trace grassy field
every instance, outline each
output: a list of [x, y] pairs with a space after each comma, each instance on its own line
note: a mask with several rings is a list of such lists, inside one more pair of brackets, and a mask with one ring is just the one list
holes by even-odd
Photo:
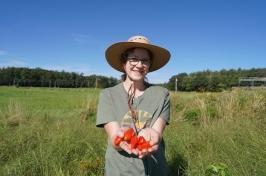
[[[103, 130], [95, 127], [95, 117], [97, 109], [98, 97], [100, 90], [96, 89], [64, 89], [0, 87], [0, 175], [56, 175], [60, 176], [75, 175], [103, 175], [104, 159], [106, 144], [106, 137]], [[166, 143], [166, 156], [172, 175], [205, 176], [223, 176], [262, 176], [266, 175], [266, 90], [234, 90], [220, 93], [171, 93], [171, 123], [166, 129], [164, 136]]]

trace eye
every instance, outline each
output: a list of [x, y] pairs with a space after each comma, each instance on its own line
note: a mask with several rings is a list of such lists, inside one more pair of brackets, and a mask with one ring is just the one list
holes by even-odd
[[149, 65], [150, 63], [151, 62], [147, 59], [145, 59], [141, 61], [143, 65]]
[[132, 63], [134, 63], [138, 62], [138, 59], [133, 57], [131, 58], [129, 58], [128, 61]]
[[144, 64], [148, 64], [149, 62], [149, 60], [145, 59], [146, 60], [142, 60], [142, 61]]
[[140, 60], [136, 58], [131, 58], [130, 60], [134, 62], [138, 62]]

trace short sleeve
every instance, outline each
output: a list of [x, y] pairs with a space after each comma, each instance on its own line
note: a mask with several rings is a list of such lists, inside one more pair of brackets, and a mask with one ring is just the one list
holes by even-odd
[[104, 89], [100, 94], [99, 101], [98, 105], [97, 112], [96, 126], [99, 127], [103, 127], [104, 125], [105, 124], [112, 121], [115, 121], [114, 113], [113, 110], [111, 97], [109, 91], [106, 89]]
[[168, 91], [166, 91], [165, 94], [163, 104], [162, 110], [159, 116], [160, 117], [164, 119], [167, 123], [168, 124], [169, 124], [170, 118], [170, 95]]

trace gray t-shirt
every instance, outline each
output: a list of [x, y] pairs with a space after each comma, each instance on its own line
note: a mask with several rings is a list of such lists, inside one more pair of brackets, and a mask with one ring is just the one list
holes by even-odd
[[[143, 159], [139, 159], [136, 155], [130, 155], [123, 151], [118, 151], [112, 147], [112, 145], [108, 142], [107, 150], [105, 157], [105, 176], [116, 176], [123, 175], [128, 176], [133, 175], [140, 176], [144, 176], [148, 175], [153, 176], [161, 176], [168, 175], [168, 171], [165, 158], [165, 150], [164, 141], [162, 140], [158, 150], [150, 156]], [[132, 120], [130, 111], [128, 107], [128, 96], [126, 91], [124, 88], [122, 83], [121, 83], [113, 87], [105, 89], [101, 92], [98, 106], [96, 126], [98, 127], [102, 127], [109, 122], [116, 121], [122, 126], [132, 126], [133, 121]], [[136, 111], [137, 110], [139, 121], [136, 125], [140, 129], [144, 126], [152, 126], [153, 124], [159, 117], [164, 119], [168, 125], [170, 116], [170, 99], [168, 90], [164, 88], [157, 86], [151, 86], [146, 89], [142, 95], [133, 100], [133, 106]]]

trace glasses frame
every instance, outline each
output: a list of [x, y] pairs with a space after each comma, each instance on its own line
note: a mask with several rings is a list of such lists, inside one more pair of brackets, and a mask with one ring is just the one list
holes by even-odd
[[135, 66], [139, 64], [140, 61], [142, 65], [147, 67], [151, 65], [150, 59], [140, 59], [136, 57], [128, 57], [127, 60], [128, 61], [130, 65]]

